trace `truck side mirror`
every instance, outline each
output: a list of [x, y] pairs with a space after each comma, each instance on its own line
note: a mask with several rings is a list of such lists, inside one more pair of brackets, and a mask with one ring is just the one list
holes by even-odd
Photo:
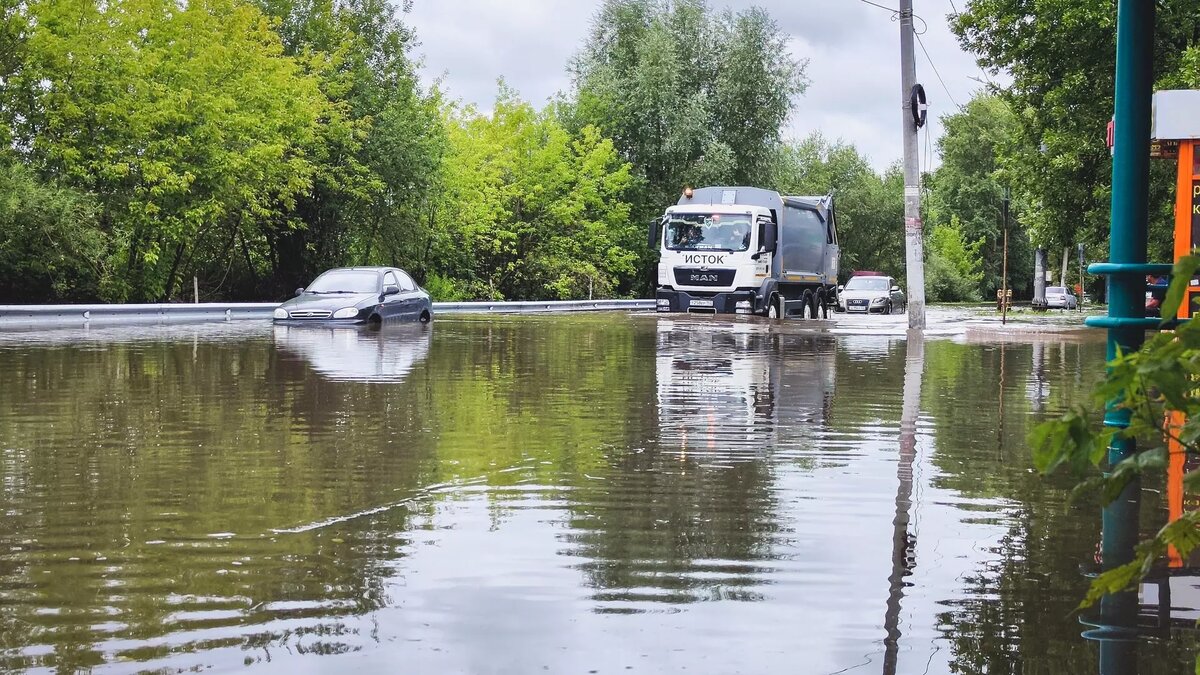
[[778, 229], [777, 223], [772, 221], [766, 221], [761, 223], [759, 252], [771, 253], [775, 253], [777, 249]]
[[648, 246], [652, 251], [659, 249], [660, 231], [660, 220], [656, 218], [651, 220], [648, 225], [648, 238], [647, 240]]

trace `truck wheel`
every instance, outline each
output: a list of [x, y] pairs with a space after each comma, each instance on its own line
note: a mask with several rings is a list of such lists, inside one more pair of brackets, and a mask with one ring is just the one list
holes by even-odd
[[801, 317], [805, 320], [816, 319], [815, 302], [815, 297], [809, 292], [805, 292], [802, 297], [802, 304]]
[[767, 315], [769, 319], [780, 319], [783, 315], [783, 298], [778, 295], [772, 295], [768, 306]]
[[819, 315], [821, 319], [830, 319], [830, 312], [828, 298], [823, 295], [818, 295], [818, 299], [817, 299], [820, 310]]

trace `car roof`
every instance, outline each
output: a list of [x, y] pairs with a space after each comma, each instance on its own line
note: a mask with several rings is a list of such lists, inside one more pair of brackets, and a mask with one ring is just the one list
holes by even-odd
[[390, 271], [402, 271], [397, 268], [377, 266], [354, 266], [350, 267], [331, 268], [324, 272], [347, 271], [371, 271], [379, 273]]

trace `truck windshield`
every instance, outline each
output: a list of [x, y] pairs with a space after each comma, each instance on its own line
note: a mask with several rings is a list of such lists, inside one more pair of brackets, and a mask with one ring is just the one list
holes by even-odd
[[670, 214], [666, 230], [666, 245], [668, 249], [680, 251], [708, 250], [745, 251], [749, 249], [751, 237], [751, 214]]

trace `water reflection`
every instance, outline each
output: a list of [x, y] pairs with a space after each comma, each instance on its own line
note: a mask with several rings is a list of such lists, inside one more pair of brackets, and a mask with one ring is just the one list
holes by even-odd
[[901, 633], [899, 622], [906, 578], [910, 576], [916, 564], [915, 557], [916, 541], [910, 530], [913, 484], [913, 468], [917, 452], [917, 422], [920, 411], [921, 390], [923, 381], [925, 338], [921, 331], [910, 330], [907, 336], [899, 446], [899, 460], [897, 466], [897, 487], [893, 528], [891, 561], [892, 566], [889, 578], [889, 593], [884, 624], [886, 633], [883, 675], [895, 675], [897, 671]]
[[[915, 343], [900, 336], [836, 336], [756, 322], [577, 316], [440, 321], [430, 331], [277, 331], [266, 325], [213, 335], [172, 328], [0, 346], [0, 669], [172, 669], [387, 670], [402, 662], [414, 672], [852, 672], [1011, 673], [1095, 673], [1097, 658], [1070, 615], [1087, 582], [1077, 569], [1095, 547], [1095, 509], [1066, 510], [1064, 490], [1031, 474], [1023, 439], [1033, 422], [1081, 399], [1087, 389], [1073, 369], [1102, 361], [1102, 343], [1046, 344], [1040, 396], [1026, 395], [1036, 350], [1028, 344]], [[1143, 674], [1179, 669], [1186, 647], [1143, 652]]]
[[753, 459], [761, 453], [791, 454], [813, 442], [825, 422], [836, 379], [836, 341], [832, 336], [814, 333], [784, 333], [767, 331], [760, 324], [733, 324], [715, 325], [662, 319], [657, 324], [656, 374], [660, 440], [670, 446], [669, 452], [705, 454], [711, 460]]
[[347, 380], [367, 382], [400, 382], [427, 356], [433, 328], [429, 323], [409, 326], [367, 327], [331, 327], [274, 325], [272, 333], [275, 346], [283, 354], [301, 359], [315, 372], [330, 380]]

